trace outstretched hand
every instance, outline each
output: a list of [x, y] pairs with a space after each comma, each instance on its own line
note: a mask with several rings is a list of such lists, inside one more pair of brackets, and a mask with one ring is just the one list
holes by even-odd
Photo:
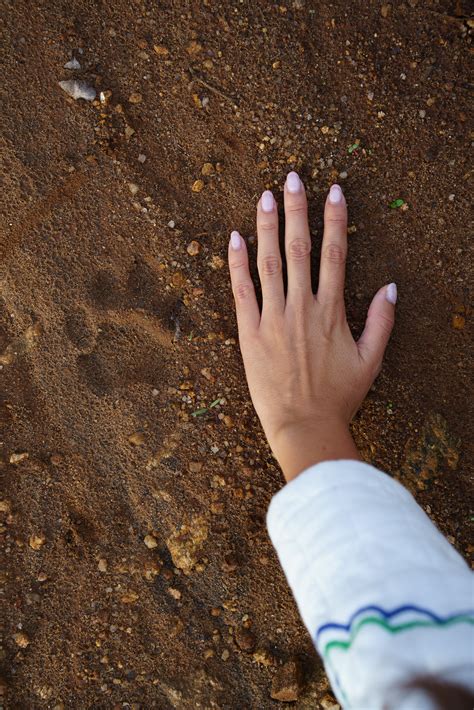
[[285, 250], [288, 278], [287, 292], [285, 297], [282, 274], [282, 260], [279, 247], [277, 206], [272, 193], [265, 190], [258, 204], [257, 213], [258, 253], [257, 261], [262, 290], [263, 304], [260, 312], [249, 270], [248, 254], [245, 241], [237, 231], [232, 232], [229, 247], [229, 265], [237, 315], [240, 345], [251, 397], [271, 448], [288, 481], [310, 465], [324, 460], [360, 457], [349, 431], [349, 424], [379, 372], [393, 325], [397, 292], [395, 284], [384, 285], [375, 295], [369, 309], [364, 331], [356, 342], [352, 336], [346, 318], [344, 299], [345, 264], [347, 251], [347, 207], [341, 188], [333, 184], [326, 200], [318, 289], [314, 295], [311, 288], [310, 259], [311, 244], [305, 189], [298, 175], [292, 171], [287, 177], [284, 192], [285, 220]]

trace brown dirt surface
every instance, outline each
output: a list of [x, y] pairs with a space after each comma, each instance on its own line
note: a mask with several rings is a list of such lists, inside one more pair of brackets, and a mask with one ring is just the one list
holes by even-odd
[[[403, 480], [462, 554], [469, 555], [472, 434], [467, 403], [472, 365], [472, 314], [469, 303], [469, 134], [472, 21], [465, 0], [408, 0], [387, 4], [370, 0], [184, 1], [4, 0], [3, 137], [0, 331], [2, 522], [5, 559], [5, 634], [2, 688], [9, 708], [275, 708], [285, 704], [271, 698], [272, 682], [285, 664], [295, 662], [303, 674], [294, 708], [331, 707], [327, 680], [302, 624], [265, 530], [266, 505], [283, 482], [249, 401], [238, 345], [226, 260], [228, 236], [233, 227], [252, 238], [256, 200], [263, 188], [272, 188], [280, 201], [286, 171], [298, 169], [309, 189], [316, 275], [325, 192], [334, 179], [342, 183], [350, 206], [350, 250], [346, 293], [350, 325], [359, 333], [372, 295], [381, 284], [396, 280], [400, 294], [396, 327], [382, 372], [354, 423], [354, 433], [365, 458]], [[98, 91], [95, 102], [69, 98], [57, 82], [70, 79], [86, 81]], [[82, 68], [63, 68], [75, 56]]]

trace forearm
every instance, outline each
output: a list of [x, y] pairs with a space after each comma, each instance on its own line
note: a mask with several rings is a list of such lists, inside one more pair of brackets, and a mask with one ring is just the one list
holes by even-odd
[[349, 459], [362, 460], [347, 424], [341, 420], [320, 419], [305, 423], [297, 422], [290, 424], [269, 438], [270, 444], [287, 482], [293, 479], [314, 464], [332, 460]]
[[[462, 559], [435, 527], [405, 488], [384, 474], [361, 461], [330, 461], [312, 467], [277, 493], [270, 506], [267, 520], [269, 532], [307, 628], [323, 659], [333, 687], [341, 703], [356, 708], [403, 707], [397, 702], [396, 691], [409, 681], [428, 674], [468, 686], [472, 685], [472, 651], [474, 640], [473, 575]], [[411, 700], [406, 708], [421, 707]]]

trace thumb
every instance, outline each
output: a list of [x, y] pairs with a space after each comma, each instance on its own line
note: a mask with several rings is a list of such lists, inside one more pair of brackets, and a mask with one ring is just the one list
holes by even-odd
[[369, 308], [364, 330], [358, 342], [358, 346], [359, 352], [363, 360], [372, 368], [378, 372], [381, 366], [384, 353], [390, 337], [393, 328], [395, 317], [395, 306], [397, 299], [397, 288], [395, 282], [381, 288], [374, 297]]

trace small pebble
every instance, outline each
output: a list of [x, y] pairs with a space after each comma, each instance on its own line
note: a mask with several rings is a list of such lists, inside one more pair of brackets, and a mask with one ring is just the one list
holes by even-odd
[[30, 640], [27, 635], [23, 632], [18, 632], [13, 635], [13, 638], [16, 644], [21, 648], [25, 648], [30, 644]]
[[135, 446], [140, 446], [144, 444], [145, 442], [145, 437], [143, 433], [141, 432], [136, 432], [132, 434], [128, 437], [128, 439], [129, 443]]
[[157, 547], [158, 543], [156, 539], [153, 535], [149, 534], [144, 537], [144, 542], [145, 546], [149, 549], [153, 549]]
[[138, 157], [138, 161], [143, 164], [146, 160], [147, 159], [145, 154], [139, 154]]
[[100, 558], [98, 562], [98, 570], [103, 573], [107, 571], [108, 563], [107, 565], [107, 560], [103, 558]]
[[27, 459], [28, 459], [29, 455], [26, 451], [21, 453], [17, 453], [11, 454], [9, 460], [11, 464], [17, 464]]
[[339, 173], [339, 176], [341, 179], [345, 179], [349, 176], [348, 175], [347, 171], [341, 171], [343, 172]]
[[169, 55], [169, 51], [166, 47], [158, 45], [154, 45], [153, 47], [154, 51], [157, 55], [161, 57], [165, 57]]
[[72, 59], [65, 63], [64, 68], [71, 70], [77, 70], [81, 69], [81, 66], [79, 62], [76, 58], [72, 58]]
[[175, 222], [174, 220], [170, 220], [168, 223], [168, 227], [172, 229], [175, 227]]
[[32, 534], [29, 539], [29, 545], [32, 549], [36, 551], [40, 550], [46, 541], [46, 540], [45, 536], [41, 534], [37, 535], [36, 534]]
[[180, 600], [182, 596], [182, 595], [181, 591], [175, 588], [170, 587], [167, 591], [175, 600]]
[[387, 18], [390, 13], [391, 9], [391, 5], [389, 4], [383, 4], [381, 7], [380, 11], [381, 15], [383, 18]]
[[452, 327], [456, 330], [463, 330], [465, 326], [465, 317], [459, 314], [455, 314], [452, 318]]
[[192, 256], [195, 256], [200, 253], [201, 247], [200, 243], [194, 240], [188, 244], [187, 249], [187, 253]]
[[93, 101], [96, 96], [96, 91], [91, 85], [84, 81], [73, 80], [59, 81], [60, 87], [70, 96], [75, 100], [82, 99], [89, 101]]
[[279, 668], [273, 678], [271, 690], [271, 699], [287, 702], [293, 702], [297, 700], [300, 694], [302, 687], [302, 671], [300, 665], [295, 661], [289, 661]]
[[139, 187], [137, 184], [133, 183], [128, 183], [128, 187], [132, 195], [135, 196], [139, 191]]
[[192, 191], [196, 193], [198, 193], [202, 191], [204, 187], [205, 186], [203, 181], [200, 179], [199, 179], [195, 181], [192, 186]]
[[135, 591], [131, 591], [126, 593], [121, 596], [121, 601], [122, 603], [131, 604], [137, 601], [139, 597], [139, 596]]
[[221, 658], [223, 661], [227, 661], [229, 659], [230, 655], [230, 653], [228, 649], [226, 649], [222, 652], [221, 657]]
[[422, 118], [422, 119], [426, 117], [426, 111], [424, 109], [420, 109], [422, 110], [419, 110], [419, 117]]
[[202, 167], [201, 171], [202, 175], [207, 176], [213, 175], [215, 172], [214, 164], [207, 162]]
[[134, 104], [138, 104], [142, 102], [142, 95], [139, 93], [132, 93], [129, 97], [128, 99], [129, 103]]
[[448, 196], [449, 201], [454, 201], [455, 199], [455, 194], [453, 193]]

